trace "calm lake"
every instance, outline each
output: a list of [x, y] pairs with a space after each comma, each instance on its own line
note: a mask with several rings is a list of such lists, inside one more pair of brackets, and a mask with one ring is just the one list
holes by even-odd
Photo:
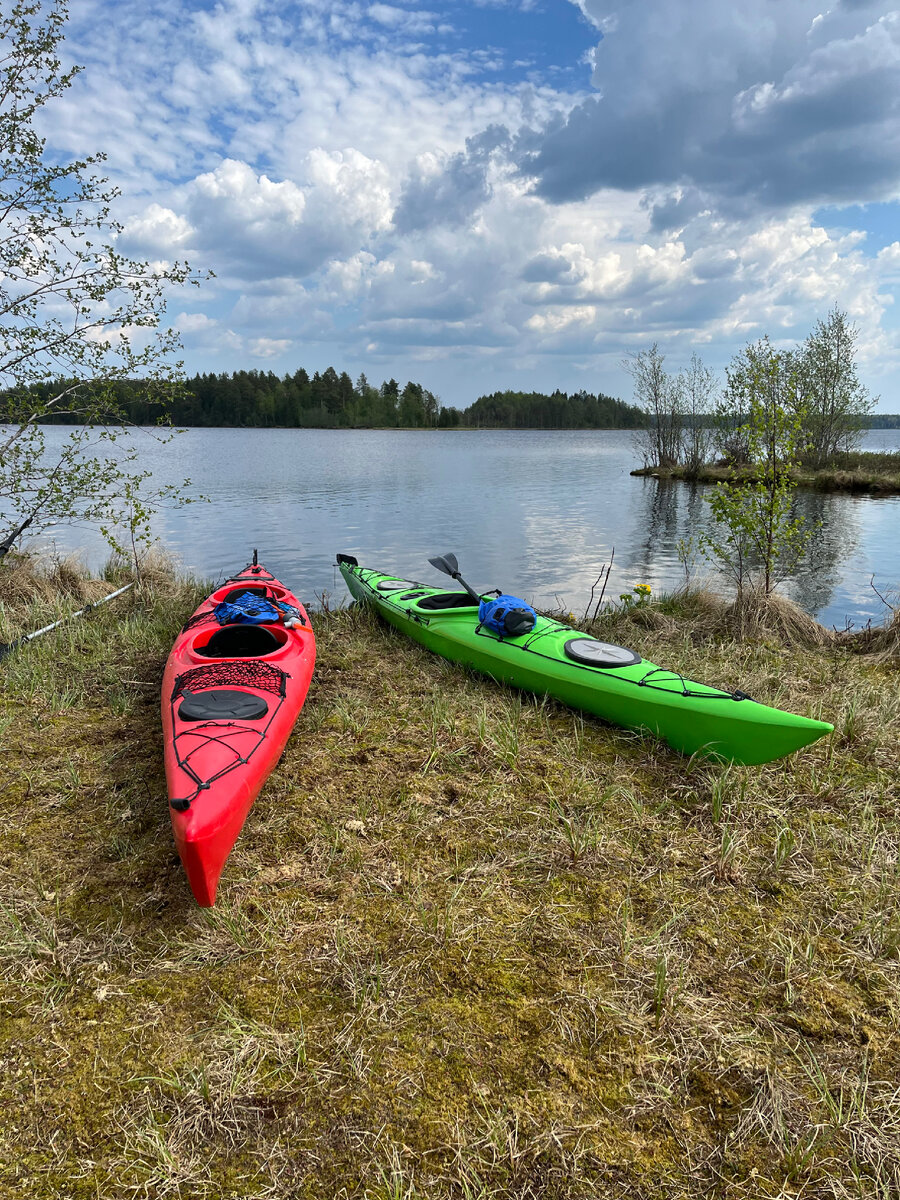
[[[427, 562], [429, 556], [454, 550], [466, 579], [482, 591], [496, 586], [535, 602], [583, 614], [601, 569], [615, 551], [607, 599], [644, 582], [656, 591], [677, 586], [684, 578], [678, 543], [710, 525], [703, 487], [630, 477], [640, 463], [629, 431], [378, 431], [190, 429], [162, 448], [140, 432], [141, 460], [158, 486], [191, 478], [191, 492], [205, 495], [210, 502], [161, 512], [154, 530], [186, 570], [205, 578], [223, 578], [244, 566], [257, 546], [261, 561], [313, 605], [324, 591], [335, 604], [347, 595], [333, 565], [336, 551], [355, 554], [360, 562], [430, 584], [444, 579]], [[782, 589], [827, 624], [881, 620], [886, 611], [869, 580], [895, 603], [900, 581], [900, 496], [883, 499], [803, 492], [797, 501], [807, 519], [820, 522], [806, 569]], [[88, 564], [97, 568], [106, 558], [100, 538], [89, 530], [58, 528], [52, 540], [60, 550], [81, 549]], [[900, 430], [873, 430], [864, 435], [865, 449], [900, 448]], [[715, 579], [714, 569], [698, 561], [693, 577]]]

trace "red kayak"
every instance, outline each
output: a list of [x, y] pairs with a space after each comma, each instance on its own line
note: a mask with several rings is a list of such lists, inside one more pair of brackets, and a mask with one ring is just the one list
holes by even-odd
[[[264, 781], [277, 763], [307, 695], [315, 659], [315, 639], [305, 609], [291, 592], [254, 559], [253, 563], [210, 595], [183, 627], [168, 658], [162, 689], [162, 715], [166, 772], [171, 818], [176, 845], [196, 901], [203, 906], [213, 906], [222, 869]], [[224, 601], [231, 611], [248, 603], [252, 606], [262, 599], [276, 614], [260, 624], [220, 623], [224, 611], [213, 612]]]

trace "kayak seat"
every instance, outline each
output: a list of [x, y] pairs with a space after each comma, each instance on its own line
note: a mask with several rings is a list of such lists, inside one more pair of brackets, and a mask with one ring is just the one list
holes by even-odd
[[240, 720], [259, 720], [268, 713], [268, 704], [262, 697], [246, 692], [229, 689], [213, 689], [194, 694], [187, 689], [177, 714], [181, 720], [194, 721], [235, 719]]
[[262, 626], [234, 624], [225, 626], [215, 632], [204, 646], [195, 646], [196, 652], [209, 658], [229, 658], [258, 657], [270, 654], [282, 648], [282, 644], [271, 631]]
[[418, 601], [418, 608], [437, 611], [448, 609], [465, 608], [478, 608], [479, 601], [471, 597], [466, 593], [442, 593], [427, 597]]

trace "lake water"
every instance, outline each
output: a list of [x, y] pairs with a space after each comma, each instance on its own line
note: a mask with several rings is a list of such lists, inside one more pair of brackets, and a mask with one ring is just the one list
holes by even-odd
[[[140, 433], [141, 465], [152, 470], [155, 486], [191, 479], [193, 489], [211, 502], [161, 512], [154, 531], [189, 572], [220, 580], [245, 565], [256, 546], [262, 562], [312, 604], [326, 591], [332, 603], [347, 595], [333, 565], [336, 551], [355, 554], [361, 563], [427, 583], [444, 581], [426, 561], [433, 555], [453, 550], [468, 581], [481, 590], [498, 587], [541, 604], [584, 613], [595, 580], [615, 550], [607, 599], [644, 582], [657, 591], [675, 586], [684, 579], [678, 543], [710, 525], [703, 487], [629, 476], [639, 463], [629, 431], [380, 431], [191, 429], [163, 448]], [[886, 611], [869, 581], [895, 602], [900, 582], [900, 499], [806, 493], [799, 494], [799, 507], [810, 520], [821, 521], [806, 568], [782, 589], [827, 624], [881, 620]], [[99, 537], [87, 530], [59, 528], [52, 539], [61, 550], [81, 548], [89, 565], [98, 567], [106, 556]], [[866, 449], [900, 449], [900, 430], [874, 430], [864, 436]], [[713, 569], [700, 563], [693, 574], [715, 578]]]

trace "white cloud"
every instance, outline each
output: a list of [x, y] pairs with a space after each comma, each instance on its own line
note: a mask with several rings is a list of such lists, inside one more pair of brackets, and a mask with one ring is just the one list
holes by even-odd
[[292, 344], [291, 339], [275, 339], [262, 337], [248, 341], [247, 350], [251, 357], [263, 359], [274, 359], [280, 357]]
[[413, 11], [382, 3], [377, 3], [370, 6], [367, 10], [367, 14], [372, 20], [393, 30], [401, 31], [407, 34], [422, 34], [435, 31], [436, 13], [424, 11]]
[[133, 216], [125, 225], [121, 238], [122, 247], [142, 254], [157, 253], [172, 257], [181, 253], [188, 244], [194, 231], [189, 221], [169, 208], [152, 201], [140, 215]]
[[[452, 32], [437, 9], [350, 0], [225, 0], [187, 12], [177, 0], [158, 0], [151, 15], [142, 0], [94, 0], [77, 11], [69, 51], [88, 68], [56, 113], [52, 143], [64, 153], [110, 150], [109, 171], [125, 192], [123, 245], [153, 259], [188, 256], [217, 274], [175, 319], [185, 338], [190, 369], [232, 369], [252, 356], [291, 370], [302, 364], [407, 374], [412, 361], [430, 364], [425, 384], [460, 404], [493, 385], [622, 387], [615, 365], [625, 350], [658, 339], [677, 358], [698, 345], [721, 367], [743, 339], [768, 331], [785, 339], [801, 336], [836, 301], [860, 323], [866, 345], [887, 348], [879, 327], [900, 273], [900, 252], [891, 246], [876, 257], [851, 236], [832, 236], [812, 218], [814, 204], [900, 195], [898, 20], [881, 5], [842, 1], [825, 12], [810, 0], [788, 5], [756, 0], [735, 7], [716, 0], [576, 0], [598, 31], [593, 94], [571, 95], [541, 84], [484, 75], [515, 58], [463, 32], [471, 7], [454, 11]], [[530, 5], [498, 0], [492, 6], [513, 13]]]
[[206, 333], [219, 329], [219, 323], [204, 313], [192, 313], [180, 312], [175, 318], [173, 324], [176, 329], [183, 333]]

